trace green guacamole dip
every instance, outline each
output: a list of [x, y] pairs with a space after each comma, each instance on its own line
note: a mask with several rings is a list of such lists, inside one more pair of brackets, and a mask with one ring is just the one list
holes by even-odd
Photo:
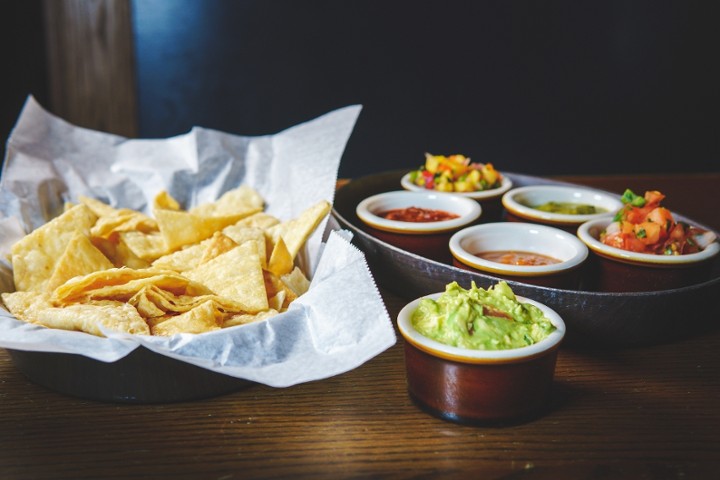
[[412, 315], [412, 323], [416, 330], [425, 336], [444, 344], [464, 348], [482, 350], [497, 350], [518, 348], [534, 344], [546, 337], [556, 328], [537, 306], [519, 302], [507, 282], [501, 281], [487, 290], [477, 287], [473, 281], [470, 290], [465, 290], [456, 281], [448, 284], [444, 293], [435, 300], [423, 298]]
[[606, 210], [602, 208], [587, 204], [574, 203], [570, 202], [557, 202], [552, 201], [532, 207], [538, 210], [553, 213], [576, 215], [583, 215], [601, 213], [605, 213]]

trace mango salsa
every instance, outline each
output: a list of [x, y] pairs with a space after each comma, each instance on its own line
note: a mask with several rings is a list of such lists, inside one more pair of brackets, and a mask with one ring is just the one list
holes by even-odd
[[410, 179], [413, 184], [429, 189], [446, 192], [474, 192], [492, 189], [500, 187], [503, 176], [496, 170], [491, 163], [473, 163], [469, 157], [457, 154], [445, 156], [425, 153], [425, 163], [416, 170], [410, 172]]

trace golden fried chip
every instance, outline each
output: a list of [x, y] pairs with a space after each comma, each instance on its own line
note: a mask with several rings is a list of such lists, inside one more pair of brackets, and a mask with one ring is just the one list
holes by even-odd
[[208, 300], [183, 314], [171, 317], [158, 323], [154, 323], [151, 327], [152, 335], [170, 336], [179, 333], [190, 333], [197, 334], [219, 329], [222, 324], [223, 315], [212, 300]]
[[173, 315], [186, 312], [211, 299], [218, 308], [227, 313], [241, 313], [245, 312], [244, 306], [229, 299], [214, 294], [194, 295], [176, 295], [169, 291], [161, 289], [153, 285], [149, 285], [144, 287], [128, 300], [129, 303], [136, 307], [142, 316], [147, 319], [154, 317], [160, 317], [169, 315]]
[[40, 291], [44, 290], [57, 262], [65, 251], [68, 244], [78, 232], [85, 235], [89, 235], [90, 229], [98, 217], [85, 204], [78, 204], [27, 235], [12, 246], [11, 253], [14, 281], [16, 290], [23, 291]]
[[[232, 226], [227, 227], [227, 229], [250, 227], [256, 227], [265, 230], [280, 223], [280, 220], [276, 217], [264, 212], [259, 212], [253, 214], [238, 221]], [[227, 234], [232, 237], [232, 233], [225, 233]]]
[[150, 232], [158, 230], [157, 222], [152, 218], [146, 215], [141, 212], [125, 208], [117, 209], [101, 201], [84, 196], [79, 196], [80, 201], [93, 211], [99, 218], [91, 230], [91, 236], [101, 238], [110, 238], [117, 232], [129, 231]]
[[330, 212], [331, 206], [328, 201], [322, 201], [304, 210], [298, 217], [281, 223], [269, 229], [275, 242], [280, 236], [284, 240], [293, 259], [295, 258], [307, 240], [325, 217]]
[[114, 266], [101, 251], [96, 248], [85, 234], [77, 232], [68, 244], [62, 255], [58, 260], [52, 275], [49, 279], [46, 287], [49, 292], [63, 284], [68, 280], [74, 277], [84, 275], [98, 271], [113, 268]]
[[167, 314], [167, 311], [158, 306], [155, 300], [158, 289], [151, 285], [143, 287], [126, 302], [134, 306], [140, 315], [145, 319], [161, 317]]
[[294, 261], [292, 255], [289, 251], [282, 237], [280, 237], [275, 243], [270, 259], [268, 262], [267, 269], [275, 275], [280, 276], [288, 273], [294, 268]]
[[267, 264], [267, 245], [266, 236], [263, 230], [257, 227], [241, 226], [235, 225], [228, 227], [223, 230], [223, 234], [230, 238], [238, 245], [242, 244], [248, 241], [256, 242], [257, 250], [261, 260], [262, 267], [265, 268]]
[[155, 196], [153, 204], [153, 208], [156, 209], [181, 210], [180, 203], [170, 195], [167, 191], [163, 190]]
[[48, 308], [37, 312], [37, 324], [51, 328], [80, 331], [99, 336], [104, 336], [101, 327], [123, 333], [146, 335], [151, 334], [148, 325], [133, 306], [123, 302], [100, 304], [75, 304], [59, 308]]
[[295, 267], [291, 272], [280, 277], [281, 281], [298, 296], [302, 295], [308, 291], [310, 286], [310, 281], [299, 267]]
[[265, 320], [274, 316], [278, 314], [279, 312], [273, 309], [270, 309], [265, 311], [254, 314], [239, 314], [233, 315], [229, 317], [225, 320], [223, 324], [223, 328], [226, 328]]
[[268, 271], [263, 271], [264, 279], [270, 308], [280, 311], [285, 311], [288, 307], [297, 297], [294, 291], [287, 286], [280, 278]]
[[120, 232], [118, 243], [123, 244], [133, 253], [135, 257], [151, 262], [164, 255], [169, 252], [164, 236], [158, 232], [152, 232], [148, 233], [137, 231]]
[[213, 235], [213, 233], [237, 222], [242, 216], [219, 216], [215, 217], [207, 216], [200, 216], [186, 212], [161, 209], [154, 211], [158, 222], [159, 228], [165, 240], [169, 252], [174, 251], [186, 245], [197, 243]]
[[150, 262], [139, 257], [123, 242], [115, 244], [113, 263], [117, 268], [125, 267], [133, 269], [145, 269], [150, 267]]
[[[230, 237], [221, 232], [216, 232], [212, 237], [195, 244], [187, 246], [181, 249], [163, 256], [153, 261], [152, 266], [156, 268], [168, 269], [176, 271], [181, 273], [195, 268], [202, 263], [232, 248], [238, 244]], [[241, 236], [236, 236], [239, 240]]]
[[180, 273], [191, 270], [199, 265], [204, 251], [209, 240], [207, 239], [200, 243], [191, 245], [161, 257], [152, 262], [151, 266], [154, 268], [172, 270]]
[[205, 263], [229, 251], [239, 245], [234, 240], [220, 232], [215, 232], [207, 243], [200, 259], [199, 264]]
[[28, 291], [17, 291], [15, 292], [2, 293], [2, 299], [4, 304], [9, 312], [18, 319], [30, 323], [37, 323], [37, 313], [42, 310], [53, 307], [51, 302], [49, 293]]
[[248, 186], [240, 186], [240, 187], [227, 191], [215, 202], [205, 203], [189, 209], [190, 213], [200, 216], [222, 217], [229, 216], [238, 216], [242, 218], [254, 213], [261, 212], [264, 207], [264, 201], [257, 191]]
[[188, 278], [207, 287], [219, 296], [226, 297], [245, 306], [245, 312], [254, 313], [268, 309], [267, 298], [260, 259], [255, 242], [247, 242], [185, 273]]
[[147, 285], [154, 285], [161, 289], [167, 290], [177, 295], [200, 295], [213, 293], [209, 288], [175, 272], [159, 270], [150, 268], [146, 269], [113, 268], [110, 269], [71, 279], [56, 289], [52, 295], [52, 301], [59, 305], [99, 299], [109, 299], [126, 301]]

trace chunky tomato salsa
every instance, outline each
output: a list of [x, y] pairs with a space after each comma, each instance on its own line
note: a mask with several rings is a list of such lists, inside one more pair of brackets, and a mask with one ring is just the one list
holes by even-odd
[[643, 196], [637, 195], [627, 188], [621, 199], [624, 205], [616, 214], [613, 221], [600, 236], [600, 241], [610, 246], [635, 252], [662, 255], [679, 255], [697, 253], [716, 240], [714, 233], [681, 221], [676, 221], [672, 213], [666, 208], [660, 205], [666, 196], [658, 191], [646, 191]]
[[433, 222], [444, 221], [459, 218], [459, 215], [441, 210], [421, 208], [412, 206], [405, 208], [389, 210], [381, 213], [379, 216], [391, 220], [407, 222]]

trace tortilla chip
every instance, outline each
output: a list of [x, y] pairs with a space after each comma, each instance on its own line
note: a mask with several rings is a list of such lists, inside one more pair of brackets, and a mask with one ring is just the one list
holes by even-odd
[[176, 211], [163, 209], [159, 209], [154, 212], [158, 222], [159, 228], [165, 240], [169, 252], [174, 251], [186, 245], [197, 243], [213, 235], [213, 233], [237, 222], [243, 216], [200, 216], [182, 211]]
[[152, 335], [157, 335], [168, 336], [180, 333], [188, 333], [197, 334], [219, 329], [222, 324], [223, 315], [212, 300], [208, 300], [183, 314], [169, 318], [151, 326]]
[[281, 281], [298, 296], [301, 296], [309, 290], [310, 284], [309, 280], [300, 268], [295, 267], [291, 272], [280, 277]]
[[331, 207], [330, 203], [326, 201], [322, 201], [304, 210], [298, 217], [281, 223], [268, 229], [272, 233], [274, 241], [277, 243], [278, 238], [282, 237], [293, 259], [295, 258], [308, 239], [330, 211]]
[[233, 315], [229, 317], [225, 320], [223, 324], [223, 328], [227, 328], [240, 325], [266, 320], [278, 314], [279, 312], [273, 309], [270, 309], [265, 311], [254, 314], [239, 314]]
[[84, 275], [98, 271], [113, 268], [114, 266], [101, 251], [97, 249], [86, 235], [78, 232], [73, 237], [66, 247], [65, 251], [58, 261], [52, 275], [49, 279], [46, 287], [49, 292], [63, 284], [68, 280], [74, 277]]
[[67, 246], [77, 233], [88, 235], [97, 217], [87, 206], [80, 204], [73, 207], [27, 235], [12, 246], [11, 253], [14, 281], [16, 290], [23, 291], [41, 291], [45, 290], [47, 283], [53, 272], [56, 264], [66, 250]]
[[[264, 230], [268, 229], [273, 226], [279, 224], [280, 220], [276, 217], [264, 212], [258, 212], [244, 218], [235, 223], [233, 226], [226, 227], [227, 229], [231, 229], [235, 227], [239, 228], [250, 227], [255, 227]], [[230, 236], [233, 236], [229, 233], [226, 233]]]
[[248, 241], [256, 242], [257, 247], [257, 251], [261, 259], [261, 264], [264, 269], [267, 264], [267, 245], [266, 236], [263, 230], [257, 227], [243, 226], [239, 226], [236, 223], [235, 225], [228, 227], [223, 230], [223, 234], [230, 238], [238, 245], [242, 244]]
[[255, 242], [247, 242], [185, 273], [188, 278], [207, 287], [219, 296], [225, 297], [245, 306], [245, 312], [254, 313], [268, 309], [267, 297], [261, 264]]
[[269, 262], [268, 260], [267, 270], [278, 276], [289, 273], [294, 268], [294, 261], [292, 255], [289, 251], [282, 237], [280, 237], [275, 244]]
[[173, 210], [177, 211], [181, 209], [179, 202], [175, 199], [165, 190], [163, 190], [156, 195], [154, 199], [153, 206], [154, 209], [164, 209]]
[[59, 308], [47, 308], [38, 312], [36, 323], [51, 328], [80, 331], [99, 336], [104, 336], [101, 327], [115, 331], [131, 334], [148, 335], [150, 331], [148, 325], [133, 306], [123, 302], [116, 302], [112, 304], [75, 304]]
[[217, 201], [202, 204], [190, 209], [189, 212], [194, 215], [216, 217], [235, 216], [239, 215], [239, 218], [247, 217], [248, 215], [262, 211], [264, 207], [264, 201], [257, 191], [248, 186], [244, 185], [224, 193]]
[[295, 300], [297, 296], [294, 291], [287, 286], [280, 278], [268, 271], [264, 271], [264, 280], [270, 307], [281, 312], [286, 310], [291, 302]]
[[135, 257], [142, 259], [148, 262], [152, 262], [158, 258], [169, 253], [164, 236], [158, 232], [151, 232], [147, 233], [138, 231], [119, 232], [119, 239], [118, 243], [124, 244], [127, 249], [133, 253]]
[[71, 279], [56, 289], [52, 295], [52, 301], [59, 305], [91, 300], [104, 299], [127, 301], [144, 287], [148, 285], [153, 285], [177, 294], [192, 295], [200, 295], [212, 293], [208, 288], [185, 277], [175, 272], [152, 269], [114, 268]]
[[37, 315], [39, 311], [53, 307], [49, 293], [28, 291], [17, 291], [15, 292], [2, 293], [2, 299], [4, 304], [9, 312], [18, 319], [30, 323], [37, 323]]
[[216, 232], [205, 245], [205, 248], [200, 259], [199, 264], [203, 264], [233, 249], [238, 245], [234, 240], [220, 232]]
[[138, 211], [125, 208], [117, 209], [99, 200], [83, 196], [79, 196], [80, 201], [93, 211], [99, 218], [91, 230], [91, 236], [102, 238], [111, 238], [116, 232], [129, 231], [151, 232], [158, 230], [157, 222], [152, 218]]

